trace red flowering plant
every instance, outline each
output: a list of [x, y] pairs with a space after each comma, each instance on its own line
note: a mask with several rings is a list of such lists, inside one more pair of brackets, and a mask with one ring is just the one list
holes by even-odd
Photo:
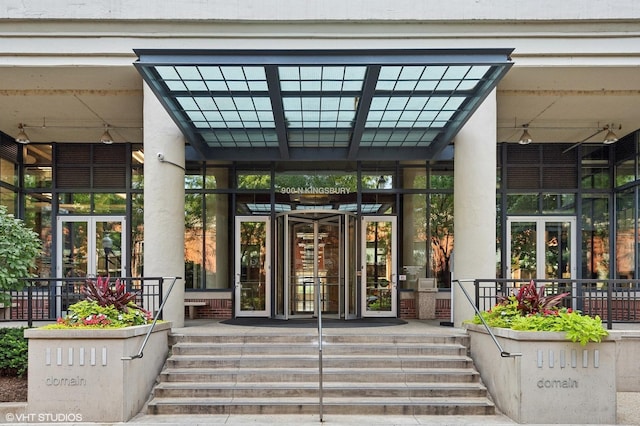
[[[533, 281], [520, 288], [517, 294], [513, 294], [507, 297], [501, 297], [496, 305], [491, 309], [485, 312], [481, 312], [482, 317], [490, 327], [498, 327], [524, 331], [553, 331], [566, 332], [566, 337], [573, 342], [580, 342], [583, 346], [590, 341], [595, 342], [600, 342], [602, 338], [608, 334], [599, 316], [592, 317], [582, 314], [577, 310], [559, 305], [569, 293], [553, 294], [546, 294], [545, 285], [538, 289]], [[477, 324], [482, 323], [477, 314], [471, 322]]]
[[81, 286], [81, 292], [85, 299], [69, 306], [67, 316], [58, 319], [57, 324], [48, 327], [53, 328], [84, 327], [101, 328], [115, 328], [147, 324], [152, 321], [152, 314], [135, 303], [138, 293], [126, 291], [126, 284], [118, 279], [111, 286], [109, 282], [109, 277], [103, 278], [99, 277], [95, 280], [87, 280], [86, 285]]

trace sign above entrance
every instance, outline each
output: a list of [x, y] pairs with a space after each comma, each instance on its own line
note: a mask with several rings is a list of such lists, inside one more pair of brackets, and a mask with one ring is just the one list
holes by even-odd
[[286, 194], [313, 194], [330, 195], [334, 195], [347, 194], [351, 192], [350, 188], [344, 187], [283, 187], [279, 189], [279, 193]]
[[186, 153], [188, 160], [334, 161], [375, 160], [427, 160], [436, 159], [512, 65], [509, 56], [513, 49], [301, 50], [135, 50], [139, 58], [135, 65], [187, 139], [189, 146]]

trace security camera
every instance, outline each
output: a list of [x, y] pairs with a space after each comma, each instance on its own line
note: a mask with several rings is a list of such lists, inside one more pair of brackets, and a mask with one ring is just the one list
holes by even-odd
[[164, 161], [164, 157], [165, 158], [163, 153], [157, 153], [157, 159], [160, 161]]

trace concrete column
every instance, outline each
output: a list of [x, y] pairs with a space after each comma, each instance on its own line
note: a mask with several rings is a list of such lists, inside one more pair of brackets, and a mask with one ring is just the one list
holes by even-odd
[[[495, 89], [485, 100], [455, 138], [454, 171], [454, 217], [455, 245], [453, 259], [453, 269], [454, 279], [495, 278], [496, 258], [496, 176], [497, 122], [496, 95]], [[453, 323], [457, 328], [462, 322], [473, 317], [474, 311], [457, 284], [453, 286], [452, 295]], [[473, 299], [473, 283], [464, 283], [465, 288]]]
[[[183, 136], [146, 83], [144, 89], [144, 151], [145, 155], [144, 174], [144, 276], [157, 277], [178, 276], [184, 278], [185, 274], [184, 261], [184, 200], [185, 196], [184, 185], [185, 144]], [[164, 307], [163, 318], [172, 322], [173, 327], [184, 327], [184, 279], [180, 279], [175, 285]], [[170, 282], [165, 285], [165, 295]], [[161, 154], [164, 161], [158, 159]]]

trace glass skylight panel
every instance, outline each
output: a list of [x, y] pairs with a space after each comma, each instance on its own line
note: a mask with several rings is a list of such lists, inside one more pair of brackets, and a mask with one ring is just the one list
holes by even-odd
[[347, 97], [325, 97], [323, 98], [314, 96], [296, 97], [287, 97], [283, 97], [283, 104], [285, 117], [289, 128], [303, 128], [307, 129], [316, 128], [336, 128], [351, 127], [351, 122], [355, 116], [354, 103], [353, 98]]
[[177, 80], [180, 78], [178, 74], [173, 66], [158, 66], [154, 68], [162, 80]]
[[176, 70], [182, 80], [201, 80], [201, 76], [196, 66], [177, 66]]
[[282, 66], [278, 68], [280, 80], [280, 87], [283, 92], [333, 92], [358, 91], [362, 90], [366, 67], [361, 66]]
[[177, 97], [176, 99], [181, 107], [184, 111], [194, 110], [198, 110], [199, 108], [197, 104], [194, 99], [195, 98], [189, 97]]

